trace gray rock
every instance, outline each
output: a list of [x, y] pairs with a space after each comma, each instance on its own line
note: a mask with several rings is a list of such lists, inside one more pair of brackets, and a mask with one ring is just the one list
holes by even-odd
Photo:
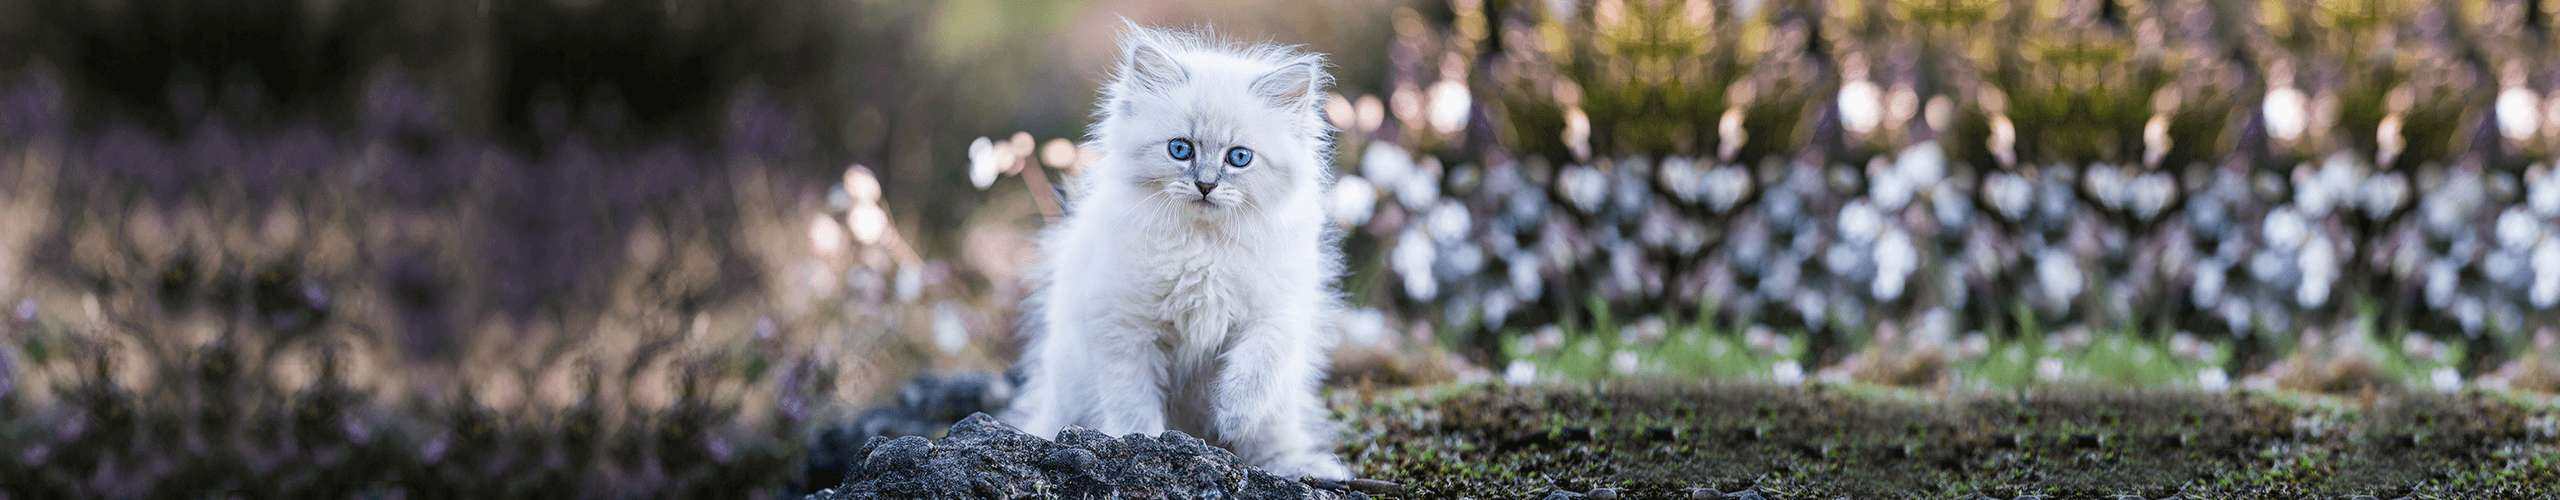
[[834, 485], [861, 467], [871, 447], [853, 448], [857, 444], [880, 437], [927, 436], [971, 413], [1001, 408], [1008, 402], [1014, 390], [1022, 381], [1011, 373], [1002, 376], [990, 373], [963, 373], [959, 374], [918, 376], [902, 385], [893, 400], [882, 406], [868, 409], [851, 418], [820, 425], [821, 430], [809, 447], [810, 457], [804, 466], [802, 488]]
[[1047, 496], [1070, 498], [1344, 498], [1343, 492], [1314, 488], [1292, 478], [1284, 478], [1244, 464], [1231, 453], [1184, 433], [1169, 431], [1159, 436], [1131, 435], [1114, 438], [1084, 429], [1067, 429], [1056, 442], [1025, 434], [984, 414], [973, 414], [952, 426], [939, 444], [915, 436], [866, 443], [867, 457], [837, 486], [807, 497], [813, 500], [865, 498], [949, 498]]

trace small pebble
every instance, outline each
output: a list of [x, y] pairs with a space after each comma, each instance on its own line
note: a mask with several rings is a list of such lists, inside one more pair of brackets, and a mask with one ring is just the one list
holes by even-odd
[[1205, 441], [1178, 430], [1166, 430], [1161, 435], [1160, 440], [1174, 451], [1186, 454], [1202, 454], [1211, 453], [1212, 449]]
[[917, 467], [925, 461], [930, 453], [933, 445], [926, 438], [918, 436], [906, 436], [889, 441], [872, 450], [865, 459], [865, 468], [874, 471], [892, 471]]
[[1088, 450], [1072, 447], [1061, 447], [1050, 452], [1043, 458], [1041, 465], [1051, 470], [1064, 473], [1083, 473], [1092, 469], [1097, 463], [1099, 459], [1095, 454]]
[[1093, 430], [1078, 426], [1070, 426], [1060, 431], [1054, 440], [1059, 444], [1074, 447], [1085, 447], [1089, 448], [1110, 440], [1109, 436], [1098, 431]]

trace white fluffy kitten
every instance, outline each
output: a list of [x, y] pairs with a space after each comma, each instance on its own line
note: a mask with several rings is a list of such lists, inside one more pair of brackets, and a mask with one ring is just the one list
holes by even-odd
[[1029, 380], [1008, 419], [1027, 432], [1045, 436], [1076, 424], [1114, 435], [1181, 430], [1226, 446], [1247, 461], [1285, 476], [1348, 477], [1350, 472], [1330, 451], [1330, 427], [1317, 393], [1330, 341], [1321, 324], [1336, 306], [1331, 284], [1338, 271], [1319, 197], [1329, 180], [1330, 130], [1319, 113], [1327, 77], [1320, 57], [1270, 45], [1238, 49], [1202, 36], [1132, 27], [1123, 39], [1123, 61], [1106, 88], [1088, 146], [1102, 152], [1101, 160], [1079, 176], [1078, 201], [1061, 225], [1043, 236], [1042, 288], [1032, 341], [1024, 356]]

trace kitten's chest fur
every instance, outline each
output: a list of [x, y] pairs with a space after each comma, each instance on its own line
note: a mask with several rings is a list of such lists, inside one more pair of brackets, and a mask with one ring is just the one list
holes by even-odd
[[1238, 328], [1253, 317], [1252, 303], [1256, 290], [1241, 267], [1251, 265], [1252, 250], [1209, 238], [1178, 238], [1145, 244], [1140, 257], [1151, 265], [1139, 265], [1129, 297], [1138, 310], [1132, 312], [1151, 322], [1164, 335], [1157, 340], [1178, 360], [1184, 355], [1218, 350]]

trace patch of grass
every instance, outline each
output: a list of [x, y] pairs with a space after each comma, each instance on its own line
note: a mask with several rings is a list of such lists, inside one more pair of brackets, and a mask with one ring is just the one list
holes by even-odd
[[[1947, 361], [1942, 367], [1967, 387], [2022, 388], [2054, 384], [2089, 384], [2141, 388], [2198, 387], [2213, 372], [2230, 384], [2248, 373], [2226, 373], [2244, 343], [2264, 340], [2193, 336], [2120, 328], [2053, 333], [2045, 330], [2033, 312], [2021, 306], [2014, 310], [2014, 331], [1984, 333], [1970, 349], [1947, 345], [1917, 346], [1945, 350]], [[1561, 326], [1561, 340], [1543, 340], [1531, 332], [1507, 331], [1498, 345], [1504, 360], [1524, 361], [1535, 366], [1541, 381], [1581, 382], [1637, 378], [1724, 381], [1769, 381], [1778, 364], [1803, 362], [1810, 336], [1798, 330], [1751, 338], [1742, 326], [1719, 325], [1707, 320], [1667, 320], [1659, 336], [1627, 335], [1628, 322], [1613, 317], [1605, 303], [1593, 302], [1590, 326]], [[2467, 354], [2463, 343], [2411, 338], [2409, 332], [2385, 332], [2375, 308], [2366, 307], [2313, 357], [2364, 356], [2382, 377], [2402, 387], [2431, 387], [2444, 370], [2460, 367]], [[1905, 344], [1878, 344], [1856, 348], [1898, 350], [1915, 348]], [[1621, 357], [1635, 359], [1634, 370], [1620, 370]], [[1824, 367], [1798, 365], [1807, 373]], [[1702, 310], [1700, 318], [1713, 317]]]
[[[1718, 380], [1770, 380], [1774, 365], [1800, 360], [1807, 348], [1806, 336], [1800, 334], [1779, 336], [1774, 345], [1754, 348], [1738, 328], [1721, 328], [1705, 322], [1687, 322], [1665, 326], [1661, 338], [1631, 343], [1607, 312], [1605, 304], [1596, 304], [1594, 328], [1562, 328], [1564, 341], [1553, 350], [1540, 350], [1534, 334], [1506, 334], [1502, 352], [1507, 359], [1533, 362], [1544, 378], [1568, 381], [1591, 381], [1633, 376], [1638, 377]], [[1620, 373], [1613, 364], [1622, 351], [1636, 359], [1636, 369], [1631, 373]]]
[[[2226, 365], [2231, 349], [2227, 341], [2206, 342], [2210, 347], [2201, 355], [2193, 356], [2177, 354], [2165, 339], [2135, 335], [2129, 332], [2118, 332], [2093, 337], [2084, 345], [2069, 349], [2055, 349], [2041, 336], [1994, 340], [1984, 357], [1957, 365], [1956, 369], [1968, 380], [1998, 387], [2023, 387], [2052, 383], [2099, 383], [2129, 387], [2171, 387], [2196, 385], [2200, 372]], [[2057, 378], [2047, 379], [2042, 364], [2055, 361], [2061, 369]]]

